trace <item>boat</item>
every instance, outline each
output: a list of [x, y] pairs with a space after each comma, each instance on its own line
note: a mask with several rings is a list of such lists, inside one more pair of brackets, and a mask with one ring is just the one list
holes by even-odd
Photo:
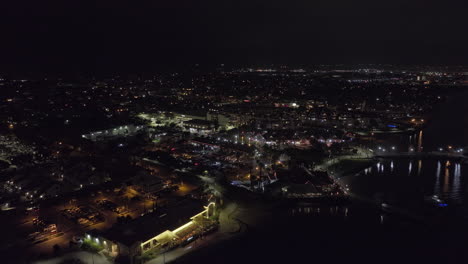
[[425, 200], [430, 203], [434, 205], [434, 206], [441, 207], [447, 207], [448, 205], [444, 200], [440, 199], [438, 195], [435, 195], [431, 196], [425, 197]]

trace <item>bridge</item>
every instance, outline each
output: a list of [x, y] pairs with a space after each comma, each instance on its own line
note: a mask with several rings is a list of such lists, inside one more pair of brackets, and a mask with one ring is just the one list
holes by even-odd
[[451, 160], [464, 161], [468, 161], [468, 156], [463, 155], [462, 153], [446, 152], [439, 151], [425, 152], [420, 152], [415, 151], [411, 152], [377, 152], [374, 156], [374, 157], [379, 158], [403, 158], [426, 159], [442, 159]]

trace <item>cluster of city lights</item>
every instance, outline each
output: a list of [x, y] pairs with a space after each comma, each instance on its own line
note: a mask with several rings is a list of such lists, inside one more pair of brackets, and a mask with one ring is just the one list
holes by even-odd
[[[381, 147], [383, 146], [378, 146], [377, 148], [379, 151], [386, 152], [387, 150], [388, 149]], [[395, 146], [391, 146], [390, 149], [392, 150], [396, 150], [396, 147]]]
[[[455, 148], [451, 146], [447, 146], [447, 148], [439, 147], [438, 150], [440, 152], [445, 151], [452, 152], [461, 153], [465, 150], [462, 148], [455, 149]], [[377, 149], [378, 151], [385, 152], [388, 150], [396, 150], [396, 148], [395, 146], [391, 146], [390, 149], [384, 148], [386, 147], [378, 146]], [[415, 149], [414, 147], [410, 147], [409, 150], [411, 152], [415, 151]]]
[[[447, 150], [450, 151], [456, 152], [458, 153], [462, 153], [464, 149], [462, 148], [456, 149], [455, 151], [454, 147], [449, 145], [448, 147], [447, 145]], [[444, 149], [445, 148], [441, 147], [437, 150], [442, 151], [444, 151]]]

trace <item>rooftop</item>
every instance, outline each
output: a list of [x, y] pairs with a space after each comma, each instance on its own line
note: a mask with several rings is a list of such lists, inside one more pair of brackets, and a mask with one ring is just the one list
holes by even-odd
[[123, 224], [117, 224], [105, 232], [101, 233], [101, 236], [112, 241], [121, 243], [129, 247], [139, 241], [143, 242], [150, 239], [167, 230], [173, 230], [191, 220], [189, 219], [204, 210], [203, 203], [200, 201], [192, 199], [186, 199], [171, 207], [166, 209], [160, 209], [153, 213], [148, 214]]

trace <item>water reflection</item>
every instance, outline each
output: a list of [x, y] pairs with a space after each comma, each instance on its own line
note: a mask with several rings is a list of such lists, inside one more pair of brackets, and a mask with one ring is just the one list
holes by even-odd
[[450, 175], [449, 166], [450, 164], [448, 160], [445, 167], [444, 179], [443, 188], [443, 193], [447, 193], [449, 190], [449, 179]]
[[[422, 159], [415, 160], [399, 159], [393, 160], [382, 160], [362, 172], [360, 177], [350, 177], [345, 180], [355, 195], [378, 202], [382, 200], [401, 205], [415, 206], [423, 201], [428, 201], [423, 198], [437, 195], [450, 205], [451, 203], [464, 204], [468, 200], [468, 196], [464, 193], [468, 188], [468, 182], [463, 179], [466, 175], [468, 170], [463, 170], [464, 164], [457, 162], [444, 160]], [[468, 216], [468, 206], [465, 214]], [[399, 176], [406, 176], [407, 174], [410, 178]], [[417, 172], [418, 177], [411, 177], [416, 175]]]
[[439, 189], [440, 178], [441, 170], [441, 163], [439, 160], [437, 163], [436, 176], [436, 178], [434, 186], [434, 194], [439, 194], [440, 190]]
[[[349, 209], [347, 206], [324, 206], [314, 205], [310, 204], [312, 205], [307, 205], [290, 208], [289, 212], [291, 216], [312, 215], [320, 215], [339, 216], [343, 216], [346, 218], [348, 217]], [[324, 211], [320, 210], [322, 209], [326, 210]]]
[[[383, 197], [400, 201], [403, 205], [419, 200], [423, 200], [421, 196], [439, 195], [445, 201], [449, 203], [454, 202], [461, 204], [460, 208], [466, 212], [464, 216], [468, 216], [468, 182], [463, 177], [468, 177], [468, 170], [464, 169], [468, 163], [450, 162], [443, 160], [424, 159], [424, 161], [403, 159], [394, 159], [396, 160], [381, 161], [382, 166], [389, 166], [391, 173], [387, 174], [382, 173], [381, 166], [370, 168], [363, 173], [364, 177], [357, 177], [348, 181], [350, 188], [355, 192], [374, 200]], [[459, 95], [452, 97], [432, 119], [430, 125], [426, 126], [423, 131], [416, 131], [408, 135], [401, 135], [391, 134], [379, 137], [384, 142], [388, 142], [388, 146], [396, 145], [399, 150], [436, 152], [440, 147], [449, 145], [458, 146], [468, 146], [468, 134], [466, 130], [468, 126], [468, 118], [462, 118], [454, 122], [446, 116], [455, 116], [467, 112], [468, 106], [465, 102], [468, 98], [468, 92], [464, 92]], [[409, 179], [401, 176], [410, 175], [416, 171], [419, 177]], [[379, 182], [375, 180], [375, 175], [380, 176]]]
[[417, 175], [420, 176], [422, 165], [422, 160], [419, 160], [418, 163], [418, 168]]
[[381, 163], [379, 161], [376, 165], [377, 171], [378, 172], [380, 172]]
[[460, 185], [461, 169], [461, 165], [458, 163], [455, 164], [454, 173], [453, 188], [451, 189], [455, 192], [461, 191], [460, 190]]

